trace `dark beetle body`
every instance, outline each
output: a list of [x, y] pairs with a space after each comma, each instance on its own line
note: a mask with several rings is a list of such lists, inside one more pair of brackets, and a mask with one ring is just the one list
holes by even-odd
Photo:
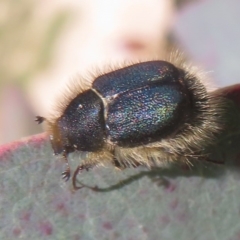
[[[189, 109], [190, 105], [188, 89], [182, 80], [181, 71], [171, 64], [163, 61], [157, 61], [153, 62], [149, 62], [144, 65], [138, 64], [128, 67], [123, 70], [118, 70], [108, 74], [99, 77], [92, 83], [92, 88], [80, 94], [72, 100], [60, 118], [57, 122], [58, 127], [61, 131], [62, 147], [69, 149], [75, 145], [75, 149], [82, 151], [96, 151], [102, 148], [106, 139], [113, 143], [123, 147], [133, 147], [157, 141], [172, 134], [177, 131], [179, 127], [189, 116]], [[60, 148], [55, 153], [60, 153], [64, 150]]]
[[[79, 166], [73, 175], [73, 184], [76, 189], [76, 176], [81, 169], [88, 169], [97, 165], [111, 164], [119, 168], [142, 165], [149, 167], [160, 166], [165, 162], [183, 161], [187, 163], [201, 154], [202, 148], [209, 145], [221, 128], [221, 122], [218, 117], [222, 110], [220, 98], [213, 97], [207, 92], [205, 87], [195, 75], [166, 61], [151, 61], [134, 64], [99, 76], [92, 82], [91, 87], [84, 90], [75, 91], [75, 95], [69, 99], [59, 116], [54, 119], [47, 119], [48, 130], [54, 153], [63, 155], [67, 163], [67, 155], [75, 150], [88, 152], [87, 157]], [[63, 174], [67, 180], [70, 176], [70, 167]], [[42, 122], [44, 118], [38, 117], [37, 122]]]

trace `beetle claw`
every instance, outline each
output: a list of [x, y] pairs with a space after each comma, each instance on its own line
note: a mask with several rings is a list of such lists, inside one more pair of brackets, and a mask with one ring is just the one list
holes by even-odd
[[70, 177], [70, 172], [68, 168], [66, 171], [62, 172], [62, 178], [64, 181], [68, 181]]

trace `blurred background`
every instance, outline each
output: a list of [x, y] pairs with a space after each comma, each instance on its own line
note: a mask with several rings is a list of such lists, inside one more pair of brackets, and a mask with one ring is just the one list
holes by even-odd
[[59, 0], [43, 1], [21, 0], [17, 1], [9, 0], [0, 0], [0, 144], [16, 140], [22, 137], [42, 132], [41, 126], [36, 125], [34, 121], [34, 115], [46, 115], [57, 94], [62, 89], [63, 85], [77, 74], [86, 74], [90, 72], [96, 67], [108, 62], [132, 59], [142, 59], [157, 55], [165, 58], [172, 46], [179, 48], [186, 56], [192, 62], [207, 71], [217, 86], [221, 87], [239, 82], [240, 70], [239, 64], [240, 60], [240, 27], [239, 0], [99, 0]]

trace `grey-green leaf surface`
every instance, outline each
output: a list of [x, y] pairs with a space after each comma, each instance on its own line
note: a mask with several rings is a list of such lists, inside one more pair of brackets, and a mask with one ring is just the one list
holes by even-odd
[[[164, 169], [147, 170], [143, 168], [118, 171], [112, 168], [99, 168], [79, 174], [79, 181], [91, 186], [99, 186], [95, 190], [84, 188], [74, 192], [70, 181], [66, 183], [61, 180], [61, 175], [64, 165], [61, 159], [53, 156], [51, 147], [46, 134], [37, 135], [0, 147], [0, 235], [0, 239], [67, 239], [71, 240], [84, 239], [124, 239], [152, 240], [156, 239], [167, 240], [235, 240], [240, 239], [240, 163], [240, 135], [239, 131], [240, 113], [240, 89], [239, 85], [228, 88], [225, 92], [231, 106], [229, 122], [233, 121], [227, 133], [218, 140], [215, 147], [211, 149], [213, 159], [226, 164], [216, 164], [196, 161], [192, 168], [182, 165], [170, 166]], [[70, 165], [73, 170], [81, 161], [79, 154], [71, 154], [70, 159]]]

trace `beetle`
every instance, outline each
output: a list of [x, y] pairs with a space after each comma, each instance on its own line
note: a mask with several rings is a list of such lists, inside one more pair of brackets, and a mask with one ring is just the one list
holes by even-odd
[[203, 149], [213, 143], [216, 136], [221, 130], [222, 124], [220, 116], [223, 109], [221, 97], [214, 97], [207, 89], [200, 76], [191, 68], [183, 64], [178, 65], [162, 60], [151, 60], [127, 65], [99, 75], [90, 82], [84, 82], [81, 78], [69, 87], [70, 89], [66, 95], [61, 97], [63, 101], [58, 102], [56, 109], [58, 113], [47, 118], [37, 116], [36, 120], [39, 124], [46, 120], [47, 130], [55, 155], [62, 155], [66, 162], [67, 168], [62, 174], [64, 179], [68, 180], [71, 175], [68, 159], [68, 154], [75, 151], [87, 152], [86, 159], [82, 161], [75, 171], [72, 180], [74, 188], [78, 189], [76, 182], [77, 175], [80, 171], [85, 170], [101, 165], [112, 165], [119, 169], [131, 167], [144, 166], [149, 168], [163, 166], [169, 163], [182, 162], [190, 164], [194, 159], [200, 159]]

